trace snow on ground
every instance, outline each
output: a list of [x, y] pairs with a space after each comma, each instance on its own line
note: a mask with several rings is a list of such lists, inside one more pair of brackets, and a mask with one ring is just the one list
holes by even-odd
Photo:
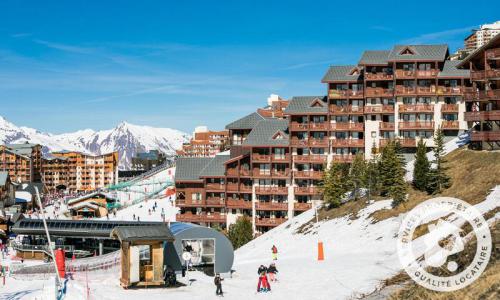
[[[174, 206], [175, 197], [171, 195], [171, 198], [167, 197], [156, 199], [150, 199], [145, 201], [125, 208], [117, 211], [116, 217], [112, 214], [109, 215], [109, 220], [119, 220], [130, 221], [134, 220], [134, 214], [136, 218], [140, 216], [140, 221], [163, 221], [161, 216], [162, 208], [165, 213], [165, 221], [175, 221], [175, 215], [179, 209]], [[158, 207], [153, 212], [153, 207], [156, 202]], [[102, 217], [101, 220], [107, 220], [107, 217]], [[149, 210], [152, 210], [150, 215]]]

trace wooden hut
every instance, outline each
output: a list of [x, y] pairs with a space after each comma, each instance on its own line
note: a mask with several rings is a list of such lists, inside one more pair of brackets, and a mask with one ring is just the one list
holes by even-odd
[[121, 274], [120, 283], [122, 287], [127, 288], [131, 286], [139, 286], [164, 285], [163, 273], [164, 265], [164, 243], [171, 243], [175, 240], [168, 226], [163, 225], [139, 226], [119, 226], [114, 228], [110, 235], [114, 239], [118, 239], [121, 244]]

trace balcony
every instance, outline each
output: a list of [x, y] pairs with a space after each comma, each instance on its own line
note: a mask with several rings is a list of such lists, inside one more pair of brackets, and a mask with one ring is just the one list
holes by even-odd
[[321, 164], [326, 163], [327, 159], [327, 156], [325, 155], [313, 154], [311, 155], [294, 155], [293, 158], [294, 162], [299, 163], [319, 163]]
[[320, 194], [320, 190], [319, 187], [295, 187], [294, 189], [294, 193], [297, 195], [316, 195]]
[[459, 128], [459, 121], [455, 120], [453, 121], [443, 120], [442, 123], [441, 128], [445, 130], [458, 130]]
[[342, 148], [349, 147], [355, 147], [359, 148], [360, 147], [364, 147], [364, 139], [335, 139], [333, 140], [332, 141], [332, 146], [335, 147], [339, 148], [342, 147]]
[[281, 162], [285, 163], [290, 162], [290, 154], [281, 155], [277, 154], [273, 154], [272, 156], [271, 154], [271, 158], [273, 162]]
[[252, 173], [254, 177], [258, 177], [262, 178], [262, 177], [266, 178], [271, 177], [271, 171], [268, 169], [262, 169], [262, 170], [258, 168], [254, 168]]
[[365, 114], [384, 113], [390, 114], [394, 113], [394, 106], [392, 105], [372, 105], [368, 106], [365, 106], [364, 108], [364, 112]]
[[251, 170], [247, 169], [242, 169], [244, 168], [240, 169], [239, 175], [242, 177], [251, 177], [252, 175], [252, 174]]
[[206, 199], [206, 206], [215, 207], [223, 207], [225, 205], [224, 200], [223, 198], [217, 197], [210, 197]]
[[334, 114], [363, 114], [364, 112], [363, 106], [358, 106], [348, 105], [344, 106], [330, 105], [330, 112]]
[[398, 85], [395, 90], [395, 96], [410, 95], [416, 95], [417, 93], [416, 87], [409, 87]]
[[256, 186], [255, 190], [256, 194], [288, 194], [288, 187], [270, 186]]
[[203, 207], [204, 205], [201, 200], [192, 200], [180, 199], [176, 199], [175, 202], [176, 206], [179, 207]]
[[470, 121], [474, 122], [479, 121], [499, 121], [500, 119], [500, 110], [493, 110], [491, 111], [483, 111], [469, 112], [465, 112], [464, 119], [465, 117], [465, 121]]
[[500, 131], [484, 131], [480, 132], [472, 132], [471, 135], [471, 141], [500, 141]]
[[485, 51], [485, 55], [486, 59], [493, 60], [499, 60], [500, 58], [500, 48], [493, 48], [495, 49], [490, 49]]
[[308, 124], [309, 123], [305, 123], [291, 122], [290, 125], [290, 130], [295, 131], [307, 131], [309, 127]]
[[255, 219], [256, 226], [260, 226], [273, 227], [277, 226], [287, 221], [287, 219], [285, 218], [256, 218], [256, 221]]
[[223, 191], [224, 189], [224, 185], [219, 183], [207, 183], [206, 186], [206, 190], [208, 190]]
[[477, 92], [476, 100], [484, 101], [493, 100], [499, 100], [500, 98], [500, 89], [491, 89], [493, 90], [481, 91]]
[[399, 107], [399, 113], [405, 113], [428, 112], [433, 112], [434, 110], [434, 105], [430, 104], [401, 104]]
[[328, 122], [314, 123], [315, 122], [309, 124], [309, 126], [310, 130], [319, 131], [327, 131], [329, 128], [329, 124]]
[[405, 138], [401, 139], [396, 140], [400, 143], [401, 147], [416, 147], [417, 141], [415, 138]]
[[365, 72], [365, 79], [368, 80], [393, 80], [393, 74], [383, 73], [385, 72], [379, 72], [375, 73]]
[[436, 86], [432, 86], [426, 87], [418, 86], [417, 89], [417, 94], [420, 95], [435, 95], [436, 93]]
[[417, 78], [434, 78], [438, 75], [439, 71], [440, 70], [432, 69], [430, 70], [417, 70], [416, 73]]
[[393, 97], [394, 93], [394, 90], [392, 89], [380, 88], [366, 88], [365, 95], [365, 97]]
[[237, 177], [239, 174], [239, 172], [237, 168], [227, 168], [226, 173], [227, 176], [233, 176]]
[[236, 209], [236, 208], [243, 209], [252, 209], [252, 202], [250, 201], [246, 201], [242, 199], [237, 200], [235, 199], [228, 199], [227, 198], [226, 203], [227, 208], [231, 208]]
[[439, 86], [437, 90], [437, 94], [440, 95], [460, 95], [464, 92], [464, 88], [460, 87], [461, 86], [453, 87], [449, 87]]
[[328, 95], [330, 99], [349, 98], [363, 98], [363, 91], [347, 90], [330, 90]]
[[288, 203], [278, 202], [256, 202], [255, 205], [256, 210], [275, 211], [287, 211], [288, 209]]
[[334, 162], [343, 163], [351, 163], [353, 160], [355, 156], [353, 155], [333, 155], [333, 160]]
[[358, 122], [338, 122], [334, 123], [331, 123], [330, 125], [330, 129], [333, 131], [364, 131], [364, 123]]
[[291, 146], [306, 147], [308, 146], [308, 140], [306, 139], [299, 139], [296, 137], [292, 137], [291, 141], [290, 139], [290, 144]]
[[239, 191], [242, 192], [247, 192], [251, 193], [252, 191], [252, 186], [250, 185], [240, 184]]
[[394, 131], [395, 129], [395, 123], [393, 122], [380, 122], [379, 127], [380, 130], [383, 131]]
[[315, 138], [309, 138], [309, 145], [313, 147], [328, 147], [329, 145], [329, 139], [327, 138], [321, 138], [323, 139]]
[[395, 73], [396, 79], [414, 79], [416, 74], [416, 72], [412, 70], [396, 70]]
[[228, 183], [227, 186], [227, 191], [230, 192], [237, 192], [238, 190], [238, 184], [234, 183]]
[[309, 170], [305, 171], [294, 171], [294, 176], [297, 178], [301, 178], [318, 179], [322, 179], [324, 172], [322, 171], [312, 171]]
[[271, 158], [271, 156], [269, 155], [254, 153], [252, 155], [252, 161], [255, 162], [270, 162]]
[[471, 71], [471, 79], [474, 81], [482, 81], [486, 79], [496, 79], [500, 78], [500, 69], [491, 69], [489, 70]]
[[290, 169], [281, 170], [273, 169], [272, 168], [272, 172], [271, 172], [273, 177], [288, 177], [290, 174]]
[[218, 213], [210, 214], [196, 214], [186, 213], [184, 214], [180, 214], [176, 215], [176, 221], [179, 222], [193, 222], [197, 223], [201, 222], [210, 223], [225, 223], [226, 221], [226, 216]]
[[441, 107], [441, 112], [446, 113], [458, 113], [458, 104], [443, 104]]
[[294, 205], [294, 210], [297, 211], [306, 211], [312, 208], [312, 204], [311, 203], [307, 203], [295, 202]]
[[401, 121], [403, 122], [399, 122], [399, 130], [412, 130], [425, 129], [434, 130], [434, 122], [432, 121]]

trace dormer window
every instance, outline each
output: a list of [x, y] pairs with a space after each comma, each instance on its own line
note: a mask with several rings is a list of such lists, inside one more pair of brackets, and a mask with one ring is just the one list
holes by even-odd
[[324, 106], [321, 100], [317, 98], [315, 99], [311, 102], [310, 107], [324, 107]]
[[415, 54], [413, 50], [408, 47], [404, 48], [400, 53], [400, 55], [413, 55]]

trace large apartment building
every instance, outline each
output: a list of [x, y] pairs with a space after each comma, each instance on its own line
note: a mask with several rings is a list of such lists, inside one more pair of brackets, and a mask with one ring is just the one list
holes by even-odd
[[[434, 131], [441, 127], [450, 138], [467, 129], [467, 123], [464, 119], [465, 105], [463, 94], [472, 90], [469, 71], [457, 69], [458, 61], [450, 61], [447, 45], [398, 45], [387, 51], [364, 51], [357, 65], [331, 66], [322, 79], [327, 91], [326, 95], [294, 97], [283, 106], [281, 114], [263, 114], [260, 110], [227, 125], [231, 143], [230, 151], [212, 159], [180, 158], [177, 163], [176, 175], [177, 205], [181, 208], [178, 220], [201, 223], [207, 225], [215, 223], [229, 225], [240, 215], [250, 215], [256, 233], [263, 232], [310, 208], [321, 199], [319, 187], [325, 167], [333, 161], [350, 163], [356, 154], [363, 153], [368, 159], [391, 139], [398, 139], [404, 152], [410, 157], [415, 153], [417, 141], [422, 139], [432, 148]], [[268, 112], [277, 108], [267, 107]]]
[[465, 93], [466, 108], [465, 119], [472, 130], [471, 137], [472, 147], [479, 149], [496, 150], [500, 149], [500, 34], [491, 39], [492, 40], [475, 51], [459, 64], [460, 67], [470, 70], [471, 78], [473, 82], [473, 88]]
[[52, 153], [43, 158], [42, 180], [49, 192], [55, 192], [59, 190], [64, 190], [72, 192], [92, 191], [118, 182], [118, 152], [114, 152], [101, 155], [91, 155], [78, 152], [62, 151]]
[[0, 145], [0, 171], [6, 171], [12, 181], [16, 183], [24, 182], [40, 182], [41, 178], [42, 160], [42, 147], [41, 145], [26, 143], [20, 144], [12, 144]]
[[205, 126], [198, 126], [193, 133], [193, 137], [189, 143], [182, 144], [182, 149], [178, 150], [177, 153], [179, 156], [192, 157], [213, 157], [222, 150], [228, 143], [228, 133], [226, 130], [218, 131], [214, 131], [210, 130]]
[[470, 53], [475, 50], [490, 42], [491, 39], [500, 33], [500, 20], [490, 24], [485, 24], [481, 25], [479, 29], [475, 30], [468, 36], [464, 39], [464, 43], [465, 49], [468, 53]]

